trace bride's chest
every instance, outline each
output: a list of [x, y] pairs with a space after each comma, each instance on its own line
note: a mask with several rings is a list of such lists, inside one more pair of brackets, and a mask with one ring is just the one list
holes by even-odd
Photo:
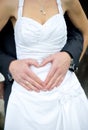
[[15, 40], [18, 41], [22, 41], [22, 43], [29, 43], [29, 41], [33, 42], [44, 41], [51, 41], [60, 40], [58, 39], [67, 35], [67, 30], [65, 21], [63, 16], [59, 14], [57, 14], [55, 15], [50, 18], [42, 25], [38, 22], [30, 18], [24, 17], [19, 18], [16, 23], [15, 26]]

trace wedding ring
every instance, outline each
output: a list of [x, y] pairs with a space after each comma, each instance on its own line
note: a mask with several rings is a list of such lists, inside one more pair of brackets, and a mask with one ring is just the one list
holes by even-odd
[[25, 81], [26, 85], [29, 85], [29, 82], [27, 81]]

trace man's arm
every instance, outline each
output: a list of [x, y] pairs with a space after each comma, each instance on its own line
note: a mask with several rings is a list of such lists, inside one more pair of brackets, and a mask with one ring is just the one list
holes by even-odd
[[14, 39], [14, 34], [12, 25], [10, 21], [7, 23], [7, 24], [0, 33], [0, 69], [1, 73], [5, 76], [5, 80], [8, 81], [8, 71], [9, 65], [11, 62], [12, 61], [16, 59], [16, 51]]
[[64, 51], [68, 53], [71, 57], [72, 59], [73, 57], [74, 63], [74, 68], [72, 69], [76, 70], [78, 67], [79, 61], [83, 48], [83, 37], [80, 31], [74, 27], [74, 26], [69, 19], [67, 15], [68, 14], [65, 14], [65, 18], [67, 25], [67, 29], [68, 33], [67, 37], [68, 36], [66, 45], [65, 45], [61, 51], [64, 52]]

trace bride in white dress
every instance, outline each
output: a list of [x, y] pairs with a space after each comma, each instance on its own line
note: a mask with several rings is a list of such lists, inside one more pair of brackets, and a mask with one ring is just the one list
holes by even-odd
[[[14, 82], [12, 87], [12, 91], [9, 100], [5, 122], [5, 130], [88, 130], [88, 101], [84, 92], [77, 78], [74, 73], [68, 70], [68, 71], [63, 81], [60, 85], [55, 87], [51, 90], [47, 91], [40, 90], [40, 92], [33, 91], [29, 91], [15, 81]], [[57, 5], [57, 12], [56, 12], [49, 18], [43, 24], [34, 19], [30, 17], [24, 16], [24, 12], [23, 11], [27, 8], [23, 8], [28, 5], [24, 3], [28, 1], [26, 0], [16, 0], [16, 4], [19, 3], [18, 6], [18, 16], [16, 22], [14, 26], [14, 32], [16, 45], [17, 57], [18, 59], [22, 59], [31, 58], [37, 60], [37, 62], [41, 65], [42, 61], [47, 57], [51, 55], [57, 54], [63, 47], [66, 43], [67, 37], [67, 30], [65, 21], [63, 16], [64, 12], [62, 8], [65, 4], [70, 6], [69, 1], [69, 0], [66, 1], [62, 0], [62, 5], [60, 0], [53, 0], [53, 2], [49, 1], [56, 7]], [[44, 82], [49, 72], [49, 71], [52, 64], [51, 62], [49, 63], [45, 63], [45, 65], [38, 67], [31, 65], [31, 70]], [[88, 35], [88, 31], [83, 32], [84, 30], [84, 23], [82, 28], [79, 24], [78, 26], [79, 19], [74, 20], [74, 14], [76, 13], [70, 12], [69, 15], [73, 20], [73, 21], [83, 33], [83, 34], [87, 32]], [[85, 27], [87, 27], [87, 21], [85, 17], [83, 12], [79, 13], [81, 14], [78, 14], [80, 18], [81, 21], [83, 17], [83, 22], [85, 23]], [[40, 13], [45, 17], [46, 13], [44, 9], [42, 8]], [[71, 2], [77, 4], [76, 6], [80, 8], [79, 3], [78, 5], [77, 0], [73, 0], [76, 2]], [[35, 0], [29, 0], [28, 4], [34, 2], [35, 4]], [[84, 37], [84, 42], [87, 40], [86, 35]], [[50, 9], [50, 5], [49, 8], [48, 7], [46, 8]], [[56, 8], [52, 9], [54, 11], [55, 9]], [[29, 7], [29, 11], [30, 13], [30, 9]], [[83, 14], [83, 16], [79, 15]], [[3, 26], [2, 21], [1, 24]], [[12, 21], [14, 21], [13, 18]], [[4, 22], [6, 22], [5, 19]]]

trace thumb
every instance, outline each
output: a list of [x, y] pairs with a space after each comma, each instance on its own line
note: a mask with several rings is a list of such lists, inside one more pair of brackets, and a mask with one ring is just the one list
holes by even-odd
[[50, 57], [45, 58], [40, 65], [41, 67], [49, 63], [50, 62], [52, 62], [53, 58], [52, 60], [52, 56], [48, 56]]
[[29, 65], [33, 65], [37, 67], [39, 67], [39, 62], [38, 64], [37, 60], [33, 59], [29, 59], [28, 61], [27, 59], [27, 64]]

